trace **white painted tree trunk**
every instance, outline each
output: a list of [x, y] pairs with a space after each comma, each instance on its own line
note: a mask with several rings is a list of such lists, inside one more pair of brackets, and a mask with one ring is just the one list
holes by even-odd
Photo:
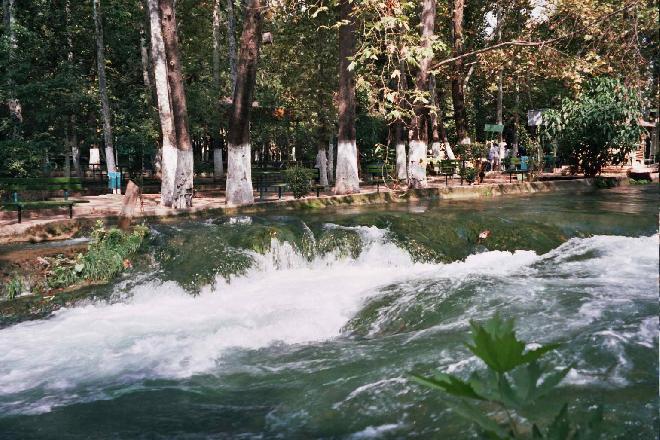
[[334, 144], [331, 138], [328, 143], [328, 180], [331, 184], [335, 181], [334, 172]]
[[433, 142], [431, 146], [432, 156], [435, 159], [440, 159], [442, 154], [442, 144], [439, 142]]
[[214, 148], [213, 151], [214, 175], [214, 179], [218, 180], [224, 177], [224, 168], [223, 163], [222, 148]]
[[423, 188], [427, 186], [426, 169], [426, 164], [425, 162], [427, 149], [427, 145], [425, 142], [418, 140], [411, 140], [409, 146], [409, 159], [408, 163], [409, 179], [409, 186], [413, 188]]
[[148, 0], [151, 33], [152, 53], [157, 100], [163, 142], [160, 160], [161, 184], [161, 204], [165, 206], [172, 206], [173, 201], [175, 178], [178, 159], [173, 117], [170, 103], [165, 48], [163, 40], [158, 5], [158, 0]]
[[402, 138], [396, 141], [395, 149], [396, 155], [396, 165], [395, 169], [398, 181], [407, 180], [408, 175], [407, 168], [406, 146]]
[[116, 172], [111, 117], [111, 112], [108, 99], [106, 78], [103, 35], [102, 18], [100, 8], [100, 0], [93, 0], [93, 10], [97, 48], [97, 64], [99, 83], [99, 90], [101, 105], [105, 151], [106, 166], [108, 172]]
[[227, 169], [227, 206], [237, 206], [250, 204], [254, 204], [254, 197], [252, 188], [251, 171], [251, 163], [250, 159], [251, 149], [249, 144], [235, 146], [230, 144], [228, 146]]
[[176, 170], [174, 195], [172, 205], [174, 208], [181, 209], [185, 209], [192, 206], [193, 190], [193, 183], [194, 155], [192, 149], [177, 149], [177, 165]]
[[327, 166], [328, 162], [326, 154], [326, 150], [319, 148], [316, 159], [316, 166], [319, 170], [319, 175], [320, 177], [319, 184], [325, 187], [329, 187], [328, 179]]
[[357, 151], [356, 140], [351, 141], [338, 141], [335, 192], [337, 194], [350, 194], [359, 192], [359, 179], [357, 165]]

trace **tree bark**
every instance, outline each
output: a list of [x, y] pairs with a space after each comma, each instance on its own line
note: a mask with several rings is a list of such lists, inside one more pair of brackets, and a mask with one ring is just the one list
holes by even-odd
[[161, 183], [161, 205], [171, 207], [173, 202], [176, 170], [178, 161], [177, 155], [176, 138], [173, 116], [170, 103], [167, 67], [167, 59], [160, 20], [158, 0], [148, 0], [150, 23], [153, 67], [159, 117], [162, 135], [162, 145], [160, 161]]
[[[213, 9], [212, 31], [213, 35], [213, 74], [214, 86], [217, 100], [219, 101], [221, 92], [220, 87], [220, 0], [214, 0]], [[224, 172], [222, 150], [218, 143], [214, 143], [213, 153], [214, 171], [214, 179], [222, 179], [224, 176]], [[231, 3], [232, 0], [227, 0]]]
[[235, 206], [254, 203], [251, 178], [250, 117], [256, 77], [263, 21], [261, 0], [248, 0], [243, 30], [241, 36], [236, 85], [233, 97], [233, 103], [229, 123], [226, 195], [226, 203], [230, 206]]
[[97, 50], [97, 63], [101, 109], [103, 124], [106, 166], [108, 172], [116, 172], [112, 129], [111, 114], [107, 91], [105, 63], [103, 35], [102, 18], [100, 0], [93, 0], [93, 12], [95, 24], [95, 31]]
[[[408, 162], [409, 184], [412, 188], [423, 188], [427, 186], [426, 167], [426, 161], [428, 142], [428, 119], [429, 114], [428, 107], [422, 102], [416, 102], [414, 110], [414, 114], [410, 128], [410, 138]], [[424, 0], [422, 4], [421, 21], [421, 47], [425, 50], [431, 50], [436, 10], [436, 0]], [[433, 56], [431, 55], [423, 58], [420, 62], [415, 85], [418, 92], [429, 92], [429, 69]]]
[[[467, 128], [465, 108], [465, 96], [464, 83], [465, 79], [463, 62], [463, 58], [458, 58], [453, 62], [452, 83], [452, 99], [454, 110], [454, 117], [458, 142], [463, 143], [467, 142]], [[460, 56], [464, 50], [463, 43], [463, 24], [464, 0], [453, 0], [452, 24], [453, 48], [452, 55], [456, 57]]]
[[237, 81], [237, 56], [236, 39], [235, 35], [236, 31], [234, 8], [234, 0], [227, 0], [227, 23], [228, 33], [227, 37], [228, 43], [228, 51], [232, 84], [232, 96], [234, 95]]
[[179, 209], [192, 207], [194, 164], [192, 143], [190, 138], [186, 96], [178, 43], [176, 16], [172, 0], [160, 0], [159, 3], [163, 38], [168, 65], [168, 82], [176, 136], [177, 160], [172, 206]]
[[354, 3], [350, 0], [340, 0], [340, 19], [345, 22], [339, 29], [339, 52], [340, 59], [339, 76], [338, 111], [339, 126], [337, 152], [336, 177], [334, 192], [338, 194], [349, 194], [359, 192], [358, 160], [357, 154], [355, 118], [355, 83], [354, 72], [349, 70], [350, 58], [354, 55], [355, 47], [355, 26], [352, 14]]

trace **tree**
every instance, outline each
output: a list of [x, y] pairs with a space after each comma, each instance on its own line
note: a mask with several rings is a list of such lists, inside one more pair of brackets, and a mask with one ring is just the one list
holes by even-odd
[[559, 154], [577, 169], [582, 170], [586, 176], [594, 176], [600, 173], [603, 167], [608, 163], [619, 164], [637, 147], [640, 141], [641, 131], [639, 124], [641, 117], [641, 103], [636, 93], [617, 79], [602, 77], [590, 81], [584, 91], [574, 99], [564, 98], [558, 110], [546, 112], [544, 116], [550, 133], [558, 142]]
[[103, 132], [104, 138], [106, 167], [108, 172], [116, 172], [113, 134], [112, 131], [112, 117], [108, 97], [106, 78], [105, 59], [105, 51], [103, 39], [103, 35], [102, 16], [100, 0], [93, 0], [93, 7], [97, 53], [97, 65], [99, 88], [99, 94], [101, 106], [101, 111], [103, 123]]
[[177, 160], [172, 206], [181, 209], [191, 207], [193, 194], [193, 152], [189, 129], [188, 115], [184, 82], [179, 52], [176, 17], [173, 5], [173, 0], [159, 0], [162, 33], [168, 65], [168, 82], [176, 136]]
[[339, 4], [341, 24], [339, 28], [339, 78], [338, 107], [339, 129], [337, 147], [337, 158], [334, 193], [342, 195], [360, 192], [359, 186], [355, 120], [355, 81], [353, 68], [350, 64], [355, 48], [355, 24], [352, 16], [353, 4], [352, 0], [341, 0]]
[[174, 199], [175, 177], [178, 163], [174, 119], [171, 108], [169, 91], [167, 59], [163, 37], [159, 8], [159, 0], [148, 0], [151, 34], [152, 56], [158, 111], [162, 135], [161, 164], [161, 205], [171, 207]]
[[[213, 7], [213, 18], [212, 22], [213, 30], [213, 81], [217, 96], [219, 102], [221, 89], [220, 76], [220, 0], [214, 0]], [[213, 149], [214, 179], [222, 179], [224, 176], [222, 149], [220, 145], [216, 144]], [[231, 4], [231, 0], [229, 0], [229, 4]]]
[[429, 120], [428, 100], [424, 96], [429, 91], [429, 69], [433, 56], [432, 43], [436, 10], [436, 0], [424, 0], [422, 4], [421, 19], [421, 47], [423, 55], [417, 72], [415, 86], [419, 95], [415, 102], [414, 114], [410, 126], [410, 138], [408, 163], [409, 185], [413, 188], [423, 188], [427, 186], [426, 169], [426, 160], [428, 144]]
[[235, 206], [254, 203], [251, 176], [250, 116], [256, 79], [257, 67], [261, 42], [263, 20], [261, 0], [248, 0], [241, 39], [236, 82], [229, 125], [227, 169], [226, 198], [227, 205]]
[[[462, 58], [457, 58], [453, 63], [451, 84], [452, 88], [452, 99], [454, 111], [454, 116], [457, 138], [460, 143], [465, 142], [467, 137], [467, 126], [465, 110], [464, 69], [464, 63]], [[452, 41], [453, 49], [452, 53], [453, 57], [460, 57], [463, 53], [463, 31], [464, 9], [464, 0], [453, 0], [452, 21]]]

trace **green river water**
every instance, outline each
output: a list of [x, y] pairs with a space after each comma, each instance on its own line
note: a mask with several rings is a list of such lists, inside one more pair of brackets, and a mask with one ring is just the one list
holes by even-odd
[[[658, 439], [658, 185], [577, 193], [560, 193], [464, 202], [438, 202], [220, 218], [153, 226], [148, 246], [133, 269], [111, 285], [89, 288], [90, 299], [44, 319], [24, 322], [0, 329], [0, 438], [5, 439], [203, 439], [252, 439], [477, 438], [476, 428], [450, 411], [442, 394], [411, 383], [409, 372], [448, 371], [463, 376], [482, 366], [463, 345], [469, 334], [469, 319], [483, 320], [498, 312], [505, 317], [516, 317], [521, 338], [534, 343], [561, 342], [561, 347], [548, 358], [558, 366], [574, 366], [564, 382], [538, 409], [539, 419], [547, 421], [568, 401], [572, 419], [584, 418], [598, 403], [604, 406], [607, 438]], [[491, 236], [480, 243], [476, 236], [487, 229]]]

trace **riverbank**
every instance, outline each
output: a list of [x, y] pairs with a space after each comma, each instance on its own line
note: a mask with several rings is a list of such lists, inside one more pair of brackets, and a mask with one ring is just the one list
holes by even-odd
[[[167, 222], [185, 218], [202, 218], [223, 215], [249, 214], [283, 210], [311, 210], [332, 207], [373, 205], [393, 203], [406, 203], [425, 199], [436, 200], [465, 200], [513, 195], [566, 191], [587, 191], [595, 188], [595, 179], [580, 179], [522, 182], [492, 181], [477, 185], [459, 185], [457, 179], [446, 186], [443, 179], [431, 180], [428, 188], [417, 190], [402, 190], [371, 186], [365, 186], [359, 194], [337, 196], [328, 191], [318, 197], [310, 196], [298, 200], [287, 194], [281, 199], [271, 194], [269, 199], [261, 201], [255, 195], [256, 204], [240, 207], [226, 207], [224, 196], [199, 194], [194, 200], [194, 205], [191, 209], [179, 210], [160, 206], [158, 195], [144, 195], [141, 204], [136, 211], [136, 219], [148, 222]], [[75, 206], [73, 219], [68, 219], [66, 213], [58, 211], [46, 212], [42, 211], [26, 212], [22, 224], [16, 221], [14, 212], [0, 212], [0, 244], [68, 239], [80, 235], [82, 231], [89, 230], [98, 219], [112, 225], [117, 222], [122, 205], [122, 196], [102, 195], [79, 198], [88, 202]], [[628, 180], [625, 176], [604, 177], [616, 185], [627, 184]]]

